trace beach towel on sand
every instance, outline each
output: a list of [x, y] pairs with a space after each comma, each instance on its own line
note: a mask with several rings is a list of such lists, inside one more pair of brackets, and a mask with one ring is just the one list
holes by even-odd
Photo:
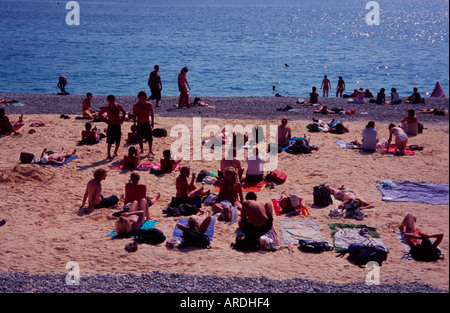
[[384, 187], [383, 181], [377, 181], [377, 187], [382, 194], [382, 200], [386, 202], [411, 202], [426, 203], [436, 205], [449, 205], [449, 183], [414, 182], [406, 181], [394, 181], [391, 187]]
[[[276, 214], [277, 215], [279, 216], [285, 214], [280, 212], [282, 211], [282, 210], [280, 206], [280, 200], [278, 199], [274, 198], [272, 199], [271, 199], [274, 210]], [[308, 210], [302, 203], [303, 198], [299, 198], [300, 204], [302, 211], [300, 215], [310, 215], [309, 211]]]
[[[205, 234], [211, 242], [213, 239], [215, 223], [216, 219], [212, 218], [209, 226], [205, 233]], [[175, 224], [175, 227], [173, 233], [173, 237], [176, 237], [181, 238], [183, 234], [183, 233]], [[177, 223], [187, 226], [188, 218], [180, 218]]]
[[[146, 220], [143, 224], [140, 229], [152, 229], [155, 225], [157, 222], [157, 220]], [[114, 230], [107, 234], [108, 237], [112, 237], [115, 238], [115, 230]], [[130, 236], [133, 238], [134, 238], [134, 236]]]
[[[396, 155], [395, 148], [395, 144], [390, 144], [389, 148], [387, 151], [386, 148], [382, 147], [382, 145], [378, 145], [376, 151], [380, 154], [391, 154]], [[415, 155], [414, 151], [407, 147], [405, 149], [405, 155]]]
[[[264, 186], [265, 182], [266, 181], [262, 181], [257, 183], [249, 182], [244, 182], [246, 181], [242, 182], [242, 188], [243, 192], [257, 192], [261, 191]], [[214, 192], [218, 194], [220, 193], [220, 187], [218, 186], [217, 185]]]
[[298, 245], [300, 239], [317, 242], [322, 242], [323, 240], [318, 223], [314, 221], [306, 221], [302, 222], [292, 221], [280, 221], [283, 238], [285, 244], [294, 243], [292, 244]]
[[[140, 163], [136, 170], [145, 171], [147, 171], [151, 169], [156, 170], [160, 170], [161, 168], [161, 167], [160, 163], [154, 163], [150, 162], [152, 163]], [[115, 169], [122, 170], [123, 168], [123, 162], [117, 166], [111, 167], [111, 169]], [[181, 165], [179, 164], [177, 164], [177, 165], [173, 172], [177, 172]]]
[[335, 249], [335, 252], [342, 252], [346, 251], [351, 244], [356, 243], [360, 243], [365, 245], [374, 246], [378, 245], [384, 247], [387, 252], [388, 250], [384, 244], [375, 228], [370, 227], [365, 225], [343, 224], [333, 223], [335, 224], [327, 224], [330, 228], [333, 241]]
[[32, 163], [35, 164], [45, 166], [60, 167], [64, 165], [65, 165], [78, 157], [77, 155], [70, 155], [72, 156], [67, 157], [64, 162], [63, 164], [54, 164], [48, 163], [44, 164], [39, 161]]

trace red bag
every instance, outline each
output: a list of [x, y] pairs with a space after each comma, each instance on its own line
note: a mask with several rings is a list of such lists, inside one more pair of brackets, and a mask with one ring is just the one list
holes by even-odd
[[266, 175], [266, 180], [268, 180], [279, 183], [284, 183], [286, 180], [287, 179], [287, 175], [281, 171], [275, 170]]

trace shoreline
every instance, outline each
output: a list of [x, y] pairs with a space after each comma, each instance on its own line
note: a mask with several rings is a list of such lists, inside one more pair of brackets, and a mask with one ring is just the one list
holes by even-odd
[[[347, 103], [348, 99], [331, 97], [327, 98], [319, 98], [321, 105], [327, 105], [329, 109], [338, 107], [344, 110], [357, 110], [355, 115], [323, 115], [312, 112], [321, 106], [307, 106], [296, 103], [300, 99], [309, 100], [303, 97], [205, 97], [200, 99], [211, 107], [198, 107], [179, 109], [176, 106], [179, 97], [173, 96], [163, 96], [160, 102], [160, 107], [154, 109], [155, 117], [201, 117], [231, 119], [270, 119], [281, 120], [282, 116], [292, 120], [311, 120], [313, 117], [323, 119], [339, 118], [343, 121], [367, 121], [372, 120], [383, 123], [400, 122], [407, 114], [408, 108], [413, 108], [417, 111], [421, 109], [436, 108], [449, 110], [449, 98], [425, 98], [425, 104], [413, 104], [404, 103], [406, 98], [402, 97], [403, 103], [396, 105], [379, 105], [368, 103], [369, 99], [366, 98], [366, 104], [357, 104]], [[2, 105], [5, 109], [7, 114], [68, 114], [81, 115], [81, 103], [85, 97], [84, 95], [29, 94], [17, 93], [0, 93], [0, 97], [9, 100], [15, 100], [25, 104], [24, 106]], [[116, 101], [122, 105], [126, 111], [132, 112], [132, 105], [137, 102], [137, 97], [129, 95], [116, 95]], [[433, 114], [420, 114], [420, 119], [425, 123], [433, 124], [443, 122], [448, 124], [449, 116], [437, 116]], [[107, 105], [106, 96], [94, 96], [92, 109], [97, 110], [101, 107]], [[277, 111], [288, 106], [294, 107], [295, 112]], [[195, 100], [191, 96], [190, 103]]]

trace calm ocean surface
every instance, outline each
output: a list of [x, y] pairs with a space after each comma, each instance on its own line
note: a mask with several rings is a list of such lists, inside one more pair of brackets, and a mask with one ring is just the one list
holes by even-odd
[[177, 75], [183, 66], [189, 67], [188, 80], [192, 89], [191, 96], [273, 96], [272, 86], [276, 87], [275, 91], [286, 96], [307, 96], [313, 84], [319, 88], [324, 74], [329, 76], [334, 91], [339, 75], [343, 76], [349, 93], [355, 88], [369, 88], [375, 92], [381, 88], [396, 87], [402, 97], [411, 94], [415, 85], [422, 94], [432, 91], [436, 81], [440, 81], [449, 96], [449, 0], [394, 0], [380, 1], [380, 25], [367, 25], [366, 16], [371, 10], [365, 8], [368, 1], [348, 0], [278, 0], [274, 1], [254, 0], [164, 0], [114, 0], [78, 1], [80, 9], [80, 26], [66, 25], [67, 1], [34, 1], [0, 0], [0, 92], [55, 93], [59, 91], [56, 85], [61, 74], [68, 77], [67, 91], [73, 94], [93, 93], [97, 95], [115, 94], [132, 95], [141, 90], [149, 91], [147, 85], [148, 76], [154, 65], [159, 63], [163, 86], [163, 96], [177, 96]]

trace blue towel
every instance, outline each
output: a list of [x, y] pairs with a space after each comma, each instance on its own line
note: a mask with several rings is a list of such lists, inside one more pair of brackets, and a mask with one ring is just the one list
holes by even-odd
[[[157, 220], [146, 220], [143, 224], [140, 229], [152, 229], [155, 225], [157, 222]], [[110, 237], [115, 237], [115, 229], [108, 234], [106, 235]]]
[[64, 165], [77, 158], [79, 156], [75, 155], [71, 155], [73, 156], [70, 156], [66, 158], [64, 163], [60, 165], [61, 164], [49, 164], [51, 163], [44, 164], [39, 161], [38, 162], [34, 162], [33, 164], [42, 165], [46, 165], [55, 167], [59, 167]]
[[303, 137], [291, 137], [289, 143], [286, 147], [280, 148], [284, 151], [288, 149], [290, 145], [292, 145], [297, 139], [301, 139], [299, 138], [306, 139]]
[[420, 182], [398, 181], [393, 182], [395, 186], [391, 187], [383, 187], [383, 181], [377, 181], [377, 187], [382, 194], [382, 200], [386, 202], [411, 202], [426, 203], [436, 205], [449, 204], [449, 183], [440, 183]]
[[[212, 217], [211, 222], [206, 232], [205, 231], [205, 236], [206, 234], [211, 242], [213, 239], [214, 231], [215, 219], [213, 218]], [[181, 238], [183, 234], [183, 233], [176, 225], [173, 233], [173, 237], [176, 237]], [[178, 222], [179, 223], [184, 225], [187, 226], [187, 224], [188, 218], [180, 218]]]

